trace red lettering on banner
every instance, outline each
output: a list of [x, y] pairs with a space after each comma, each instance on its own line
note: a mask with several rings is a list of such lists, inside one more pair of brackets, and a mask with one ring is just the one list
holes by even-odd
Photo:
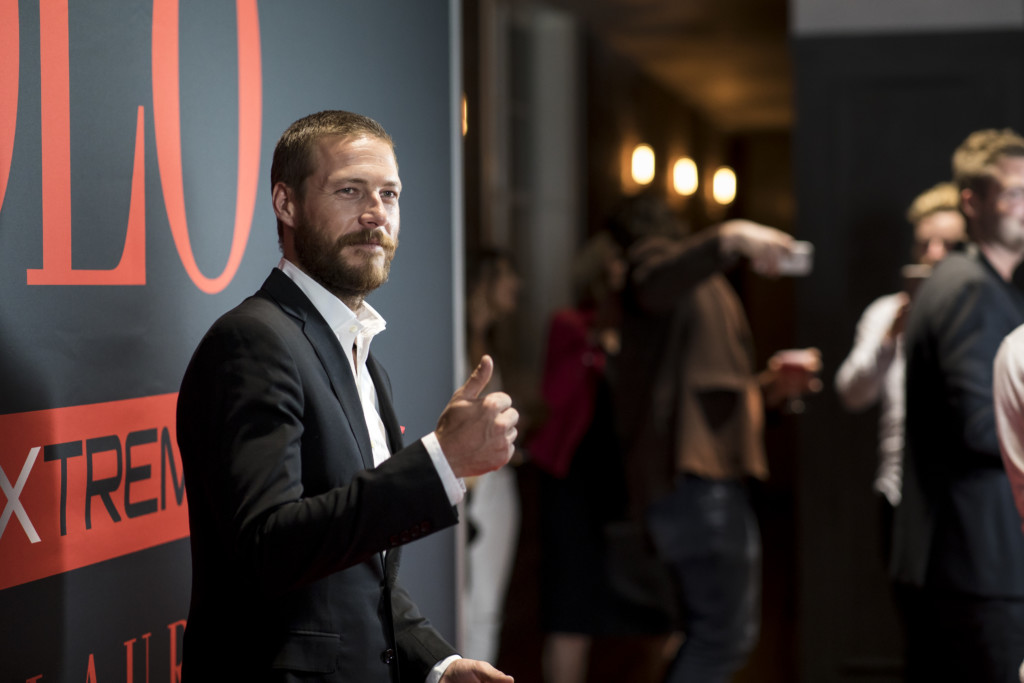
[[174, 436], [176, 393], [150, 397], [0, 416], [0, 433], [6, 435], [0, 451], [0, 501], [5, 505], [0, 518], [0, 557], [18, 557], [20, 561], [0, 563], [0, 590], [149, 548], [188, 536], [188, 525], [183, 474]]
[[186, 216], [183, 181], [180, 121], [178, 0], [154, 0], [153, 15], [152, 49], [154, 127], [160, 178], [171, 231], [180, 259], [191, 279], [201, 291], [212, 294], [222, 291], [230, 282], [239, 268], [248, 239], [254, 210], [258, 179], [262, 103], [261, 60], [257, 0], [236, 0], [239, 90], [238, 95], [238, 169], [235, 222], [230, 252], [224, 271], [216, 278], [208, 278], [198, 269], [190, 241]]
[[12, 162], [17, 117], [19, 72], [20, 68], [20, 40], [18, 0], [0, 0], [0, 208], [2, 208]]
[[[169, 639], [170, 664], [169, 683], [181, 683], [181, 663], [179, 655], [182, 637], [186, 624], [186, 620], [179, 620], [167, 624]], [[132, 638], [123, 642], [125, 649], [125, 683], [135, 683], [136, 675], [135, 648], [138, 638]], [[141, 636], [144, 644], [144, 683], [149, 683], [151, 678], [151, 671], [150, 646], [152, 634], [147, 632]], [[89, 652], [86, 664], [86, 681], [97, 681], [96, 665], [94, 652]], [[47, 674], [38, 674], [26, 679], [25, 683], [40, 683]]]
[[[126, 650], [126, 683], [134, 683], [134, 646], [137, 639], [134, 638], [124, 643]], [[150, 633], [147, 633], [142, 636], [145, 643], [145, 682], [149, 683], [150, 678], [149, 674], [150, 668]]]
[[[186, 216], [182, 166], [180, 118], [178, 0], [154, 0], [152, 34], [152, 67], [155, 135], [161, 184], [175, 246], [186, 272], [200, 290], [212, 294], [222, 291], [236, 275], [249, 239], [258, 183], [262, 111], [261, 52], [257, 0], [236, 0], [238, 63], [238, 171], [234, 226], [228, 261], [220, 275], [210, 279], [199, 270], [190, 241]], [[146, 265], [144, 106], [137, 107], [135, 143], [125, 240], [118, 266], [111, 269], [74, 269], [72, 262], [72, 218], [71, 195], [69, 17], [67, 0], [48, 0], [40, 3], [40, 54], [43, 268], [26, 270], [28, 285], [145, 285]], [[20, 62], [18, 0], [0, 0], [0, 204], [2, 208], [12, 164], [17, 115]]]
[[70, 123], [70, 83], [68, 9], [67, 0], [51, 0], [40, 4], [40, 51], [42, 188], [43, 268], [27, 270], [27, 284], [32, 285], [144, 285], [146, 280], [145, 257], [145, 201], [143, 107], [139, 107], [137, 113], [135, 147], [126, 237], [119, 265], [109, 270], [74, 269], [72, 265]]
[[167, 625], [170, 632], [170, 668], [169, 683], [180, 683], [181, 679], [181, 661], [178, 654], [180, 638], [179, 633], [183, 635], [186, 624], [186, 620], [180, 620]]

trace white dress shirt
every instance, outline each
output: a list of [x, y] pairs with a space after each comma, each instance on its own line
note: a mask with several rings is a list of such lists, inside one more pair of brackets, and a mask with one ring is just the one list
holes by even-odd
[[[1017, 328], [1003, 340], [995, 357], [993, 369], [993, 394], [996, 422], [1002, 458], [1019, 515], [1024, 519], [1024, 325]], [[1018, 671], [1019, 680], [1024, 683], [1024, 661]]]
[[896, 293], [879, 297], [867, 307], [858, 322], [853, 347], [839, 369], [835, 379], [836, 390], [844, 406], [851, 411], [865, 410], [876, 402], [880, 402], [878, 441], [879, 462], [873, 489], [884, 495], [893, 507], [899, 506], [902, 495], [901, 490], [904, 446], [905, 396], [905, 362], [902, 333], [896, 339], [888, 338], [887, 334], [904, 301], [904, 295]]
[[1009, 334], [1001, 344], [994, 361], [993, 374], [993, 393], [996, 422], [1001, 452], [1018, 512], [1024, 519], [1024, 325]]

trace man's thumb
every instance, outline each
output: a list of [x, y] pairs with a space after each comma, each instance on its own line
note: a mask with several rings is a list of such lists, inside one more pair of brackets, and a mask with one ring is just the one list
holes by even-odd
[[456, 397], [464, 399], [476, 399], [489, 382], [493, 374], [494, 365], [493, 360], [489, 355], [484, 355], [477, 366], [462, 387], [455, 392]]

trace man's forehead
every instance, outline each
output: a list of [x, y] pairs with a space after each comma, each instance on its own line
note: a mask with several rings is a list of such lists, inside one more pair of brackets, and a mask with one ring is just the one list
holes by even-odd
[[393, 176], [392, 181], [398, 184], [397, 158], [391, 145], [385, 140], [369, 136], [343, 135], [334, 135], [321, 137], [314, 149], [313, 167], [324, 175], [347, 174], [341, 166], [347, 167], [351, 166], [358, 175], [358, 167], [368, 168], [379, 166], [386, 168], [388, 174]]
[[996, 172], [997, 176], [1019, 176], [1024, 175], [1024, 155], [1015, 155], [1004, 154], [997, 158], [993, 165]]
[[961, 239], [965, 229], [964, 219], [959, 210], [951, 209], [940, 209], [925, 216], [916, 224], [914, 229], [915, 239], [926, 241], [937, 237], [942, 238], [952, 237]]
[[391, 144], [388, 140], [372, 135], [360, 133], [354, 133], [350, 134], [328, 134], [321, 136], [318, 140], [319, 145], [324, 148], [332, 148], [338, 145], [377, 144], [388, 148], [394, 154], [393, 148]]

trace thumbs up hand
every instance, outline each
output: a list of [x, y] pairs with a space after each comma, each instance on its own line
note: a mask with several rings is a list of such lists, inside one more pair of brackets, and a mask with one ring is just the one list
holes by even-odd
[[478, 476], [497, 469], [506, 464], [513, 454], [519, 415], [508, 395], [502, 392], [491, 393], [481, 398], [481, 394], [493, 375], [494, 365], [491, 356], [485, 355], [464, 385], [456, 390], [439, 419], [435, 433], [439, 443], [455, 475], [459, 477]]

